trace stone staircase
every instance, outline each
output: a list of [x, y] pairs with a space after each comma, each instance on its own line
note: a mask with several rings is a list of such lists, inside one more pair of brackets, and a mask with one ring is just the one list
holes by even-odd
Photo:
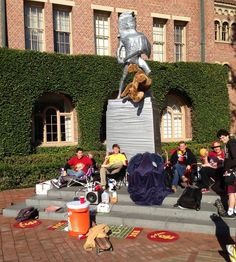
[[[218, 212], [213, 204], [218, 197], [213, 191], [203, 195], [201, 207], [201, 211], [197, 211], [188, 209], [182, 209], [173, 207], [182, 191], [180, 188], [177, 193], [171, 194], [165, 198], [161, 206], [141, 206], [134, 204], [130, 198], [126, 187], [122, 187], [118, 192], [118, 203], [111, 206], [111, 212], [107, 214], [101, 213], [97, 213], [96, 218], [97, 223], [101, 223], [117, 225], [124, 225], [157, 229], [162, 230], [166, 230], [190, 232], [213, 234], [221, 232], [223, 233], [229, 230], [232, 236], [236, 235], [236, 220], [223, 220], [222, 218], [216, 217], [212, 220], [211, 215]], [[72, 201], [78, 191], [79, 187], [69, 187], [71, 188], [53, 189], [49, 190], [46, 196], [35, 195], [34, 197], [28, 199], [23, 203], [13, 205], [3, 210], [3, 216], [15, 217], [20, 209], [29, 206], [33, 206], [39, 209], [39, 215], [40, 219], [65, 220], [67, 219], [67, 212], [66, 203]], [[62, 207], [58, 212], [45, 212], [44, 209], [50, 205], [54, 205]], [[96, 209], [96, 205], [90, 205], [90, 209]]]

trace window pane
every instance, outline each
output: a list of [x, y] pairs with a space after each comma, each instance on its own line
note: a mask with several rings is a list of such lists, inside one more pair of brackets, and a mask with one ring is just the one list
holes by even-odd
[[43, 12], [41, 7], [36, 7], [28, 6], [29, 5], [25, 6], [25, 43], [26, 49], [29, 49], [37, 51], [43, 51]]
[[96, 50], [96, 54], [99, 55], [109, 55], [109, 13], [104, 13], [106, 12], [102, 13], [96, 13], [94, 14], [95, 24], [95, 36]]
[[175, 60], [176, 62], [183, 61], [183, 56], [184, 40], [184, 26], [182, 25], [175, 25], [174, 28], [174, 33], [175, 49]]
[[171, 138], [172, 132], [171, 116], [171, 113], [166, 111], [165, 111], [163, 115], [163, 134], [164, 138]]
[[54, 51], [60, 53], [69, 54], [70, 52], [70, 16], [68, 11], [54, 10], [54, 35]]
[[156, 61], [163, 62], [164, 60], [164, 47], [165, 43], [164, 26], [164, 21], [162, 20], [154, 19], [153, 24], [153, 59]]
[[57, 121], [56, 110], [52, 109], [48, 109], [46, 113], [46, 126], [47, 142], [53, 141], [57, 141]]
[[71, 124], [72, 126], [71, 116], [61, 116], [60, 119], [61, 123], [60, 121], [61, 131], [61, 141], [72, 141], [72, 128]]

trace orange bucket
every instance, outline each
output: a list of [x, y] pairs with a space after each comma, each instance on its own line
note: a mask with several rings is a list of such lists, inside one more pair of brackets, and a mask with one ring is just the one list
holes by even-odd
[[76, 237], [81, 234], [82, 235], [86, 234], [88, 232], [90, 225], [89, 206], [90, 202], [86, 201], [85, 203], [81, 204], [80, 201], [72, 201], [74, 202], [69, 202], [67, 203], [68, 213], [68, 231], [70, 236], [74, 236]]

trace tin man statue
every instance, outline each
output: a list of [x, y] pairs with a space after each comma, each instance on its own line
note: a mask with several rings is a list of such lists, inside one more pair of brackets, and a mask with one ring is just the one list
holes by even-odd
[[[118, 63], [124, 64], [124, 68], [122, 77], [119, 84], [119, 93], [117, 98], [120, 98], [122, 92], [124, 88], [124, 83], [128, 74], [128, 68], [129, 64], [136, 64], [144, 71], [147, 76], [151, 71], [149, 67], [146, 62], [142, 59], [141, 54], [145, 54], [149, 59], [151, 51], [151, 47], [150, 43], [147, 38], [143, 33], [136, 31], [136, 20], [134, 12], [125, 12], [120, 15], [119, 20], [119, 45], [117, 51], [117, 57]], [[125, 58], [121, 58], [121, 54], [123, 48], [125, 51]]]

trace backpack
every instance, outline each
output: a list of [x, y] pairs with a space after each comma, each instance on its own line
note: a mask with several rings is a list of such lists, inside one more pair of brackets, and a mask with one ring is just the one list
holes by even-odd
[[197, 188], [190, 187], [186, 187], [182, 194], [177, 201], [177, 204], [175, 204], [184, 208], [195, 209], [198, 211], [200, 210], [201, 204], [202, 194], [201, 189]]
[[15, 219], [16, 221], [21, 222], [27, 220], [34, 219], [38, 218], [39, 214], [38, 209], [37, 209], [33, 207], [26, 207], [28, 208], [24, 208], [20, 210], [16, 218]]

